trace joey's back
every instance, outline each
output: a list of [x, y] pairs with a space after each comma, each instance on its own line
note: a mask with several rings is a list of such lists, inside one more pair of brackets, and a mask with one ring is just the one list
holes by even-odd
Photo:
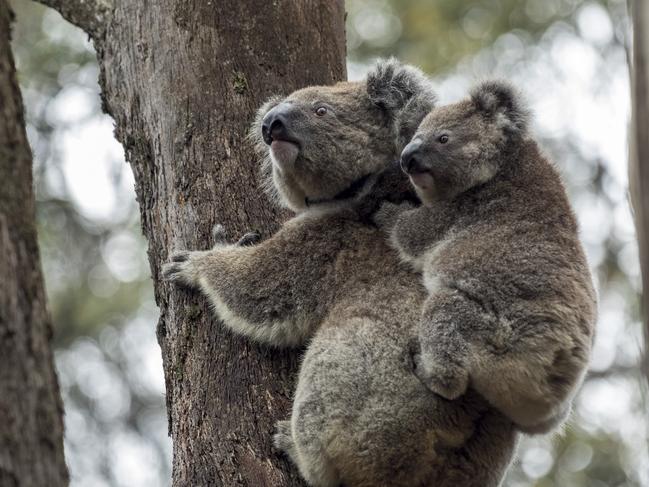
[[424, 253], [429, 274], [429, 287], [439, 286], [442, 281], [451, 281], [458, 286], [470, 286], [493, 305], [504, 308], [514, 300], [559, 298], [563, 304], [575, 303], [585, 313], [584, 320], [593, 321], [595, 295], [587, 262], [579, 240], [577, 223], [559, 175], [527, 133], [528, 111], [513, 87], [503, 82], [486, 82], [474, 89], [470, 98], [432, 111], [422, 122], [412, 140], [403, 151], [401, 163], [418, 193], [428, 207], [413, 225], [403, 221], [395, 230], [395, 238], [407, 253]]
[[480, 294], [486, 299], [490, 295], [494, 306], [505, 308], [514, 301], [536, 299], [540, 302], [550, 299], [557, 299], [581, 306], [586, 320], [593, 323], [595, 310], [595, 294], [587, 261], [579, 239], [576, 219], [570, 206], [562, 183], [554, 167], [543, 157], [534, 141], [527, 140], [508, 156], [517, 160], [492, 180], [469, 191], [450, 202], [446, 208], [448, 219], [454, 219], [447, 230], [454, 244], [445, 247], [444, 254], [432, 255], [430, 264], [441, 279], [446, 278], [480, 287]]

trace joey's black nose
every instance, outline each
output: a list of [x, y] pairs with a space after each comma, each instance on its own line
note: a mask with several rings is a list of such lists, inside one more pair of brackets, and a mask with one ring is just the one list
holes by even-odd
[[290, 108], [287, 104], [282, 103], [270, 110], [264, 117], [262, 121], [262, 136], [265, 143], [270, 145], [273, 140], [289, 140], [288, 129], [290, 114]]
[[420, 149], [422, 144], [420, 140], [413, 140], [404, 148], [401, 154], [400, 163], [401, 169], [406, 173], [418, 172], [422, 170]]

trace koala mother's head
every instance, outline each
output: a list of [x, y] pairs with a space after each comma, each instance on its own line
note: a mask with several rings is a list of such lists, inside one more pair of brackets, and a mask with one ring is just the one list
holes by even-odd
[[338, 83], [332, 86], [318, 86], [301, 89], [284, 98], [273, 98], [259, 110], [251, 134], [263, 159], [262, 175], [266, 188], [285, 205], [295, 211], [300, 211], [313, 204], [343, 199], [355, 193], [371, 175], [378, 173], [395, 161], [423, 118], [434, 107], [435, 95], [427, 79], [418, 69], [400, 64], [395, 60], [379, 61], [364, 81]]
[[474, 88], [469, 98], [456, 103], [436, 108], [423, 120], [410, 143], [406, 146], [401, 155], [401, 167], [408, 175], [418, 195], [424, 204], [440, 199], [448, 199], [490, 180], [504, 168], [510, 159], [509, 155], [526, 136], [528, 111], [516, 90], [505, 81], [487, 81]]

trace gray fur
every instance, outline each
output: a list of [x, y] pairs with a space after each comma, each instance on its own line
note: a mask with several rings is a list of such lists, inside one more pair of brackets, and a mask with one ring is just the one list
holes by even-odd
[[515, 87], [508, 82], [503, 80], [492, 80], [481, 83], [474, 88], [471, 92], [471, 99], [478, 109], [485, 116], [491, 119], [493, 124], [498, 125], [499, 123], [496, 119], [499, 114], [504, 115], [501, 120], [505, 123], [500, 123], [499, 128], [505, 132], [524, 133], [527, 129], [529, 114], [529, 110], [523, 101], [522, 96]]
[[387, 60], [379, 60], [374, 69], [368, 75], [366, 82], [368, 95], [372, 102], [388, 111], [394, 120], [395, 138], [398, 147], [403, 148], [412, 137], [419, 123], [435, 104], [437, 99], [431, 83], [427, 77], [418, 69], [413, 66], [403, 65], [393, 57]]
[[[401, 263], [378, 229], [367, 218], [385, 199], [397, 202], [414, 198], [407, 180], [393, 164], [401, 149], [394, 139], [394, 117], [370, 99], [365, 82], [301, 89], [280, 102], [292, 102], [300, 112], [294, 117], [298, 127], [291, 127], [301, 140], [300, 153], [288, 172], [266, 169], [278, 195], [291, 207], [298, 208], [300, 199], [336, 195], [364, 173], [372, 173], [363, 190], [353, 197], [305, 206], [273, 236], [255, 246], [243, 247], [220, 242], [212, 251], [183, 253], [164, 266], [164, 277], [199, 288], [210, 300], [223, 323], [233, 331], [272, 346], [307, 345], [296, 391], [290, 423], [279, 422], [274, 444], [288, 454], [310, 486], [380, 487], [384, 486], [497, 487], [513, 455], [518, 437], [511, 422], [473, 391], [453, 403], [429, 392], [413, 373], [407, 349], [426, 295], [414, 272]], [[311, 117], [312, 101], [326, 102], [337, 112], [330, 119]], [[418, 94], [401, 99], [407, 104]], [[421, 97], [427, 105], [431, 97]]]
[[[560, 177], [525, 131], [526, 110], [510, 86], [492, 81], [475, 89], [470, 99], [434, 110], [422, 122], [415, 137], [421, 148], [416, 157], [420, 168], [428, 172], [410, 175], [414, 185], [431, 177], [435, 184], [416, 188], [427, 204], [420, 208], [385, 204], [375, 217], [378, 224], [389, 231], [390, 241], [404, 259], [423, 272], [423, 280], [430, 294], [424, 306], [418, 333], [420, 342], [412, 348], [417, 376], [434, 392], [450, 400], [460, 397], [471, 385], [523, 431], [542, 434], [560, 425], [570, 412], [570, 404], [585, 374], [593, 341], [596, 316], [596, 297], [589, 269], [578, 235], [577, 225]], [[448, 134], [448, 142], [440, 143], [440, 134]]]
[[[421, 72], [414, 67], [402, 65], [393, 60], [378, 63], [365, 82], [343, 82], [327, 87], [308, 87], [295, 92], [284, 99], [274, 97], [261, 107], [251, 129], [251, 137], [262, 160], [262, 185], [273, 199], [295, 211], [302, 211], [306, 208], [305, 197], [324, 199], [330, 198], [346, 188], [350, 182], [379, 171], [397, 158], [406, 142], [410, 139], [418, 124], [434, 105], [435, 97], [430, 84]], [[263, 116], [281, 101], [291, 104], [295, 111], [294, 131], [300, 140], [302, 147], [294, 166], [299, 166], [300, 171], [282, 172], [272, 161], [268, 147], [259, 136]], [[326, 117], [317, 117], [314, 113], [315, 106], [325, 104], [330, 110]], [[346, 161], [333, 170], [326, 164], [320, 164], [324, 161]]]

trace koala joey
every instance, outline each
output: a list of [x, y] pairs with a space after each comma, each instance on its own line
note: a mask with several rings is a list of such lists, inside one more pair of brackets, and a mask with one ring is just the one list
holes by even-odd
[[526, 433], [543, 433], [562, 423], [586, 371], [593, 339], [596, 316], [596, 297], [589, 268], [578, 237], [577, 224], [558, 173], [527, 133], [528, 112], [514, 89], [505, 82], [491, 81], [477, 86], [465, 101], [434, 109], [423, 121], [401, 155], [401, 165], [424, 204], [420, 209], [387, 203], [373, 216], [380, 226], [389, 231], [389, 240], [403, 259], [422, 272], [428, 294], [418, 330], [418, 342], [412, 346], [417, 376], [434, 392], [450, 400], [460, 397], [470, 385]]
[[[408, 339], [413, 335], [426, 294], [410, 267], [402, 264], [370, 217], [383, 201], [417, 201], [406, 177], [394, 162], [422, 119], [433, 108], [434, 96], [426, 78], [417, 70], [392, 60], [379, 62], [364, 81], [301, 89], [284, 98], [275, 98], [261, 108], [251, 133], [262, 159], [262, 173], [266, 188], [283, 204], [297, 212], [275, 235], [253, 246], [219, 243], [210, 251], [175, 252], [162, 270], [166, 279], [199, 289], [210, 301], [221, 322], [232, 331], [271, 346], [306, 346], [290, 420], [279, 422], [274, 444], [291, 457], [310, 486], [380, 487], [385, 486], [497, 486], [513, 456], [518, 436], [511, 422], [472, 390], [459, 400], [451, 402], [430, 392], [414, 375], [407, 351]], [[254, 242], [254, 236], [246, 236], [242, 243]]]

